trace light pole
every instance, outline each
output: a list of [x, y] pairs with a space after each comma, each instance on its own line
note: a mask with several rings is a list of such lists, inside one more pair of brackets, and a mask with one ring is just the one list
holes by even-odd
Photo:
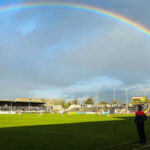
[[30, 110], [30, 98], [29, 100], [29, 112]]
[[126, 87], [126, 110], [128, 113], [128, 92], [127, 94], [128, 90], [127, 92], [128, 89]]
[[97, 90], [96, 95], [96, 102], [99, 102], [99, 90]]
[[12, 110], [12, 98], [11, 100], [11, 112]]
[[115, 102], [116, 96], [115, 91], [115, 87], [114, 89], [114, 104]]

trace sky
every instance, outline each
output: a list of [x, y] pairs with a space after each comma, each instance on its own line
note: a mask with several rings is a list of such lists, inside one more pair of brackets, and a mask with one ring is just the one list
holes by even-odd
[[[64, 98], [69, 100], [76, 98], [83, 99], [90, 96], [97, 97], [96, 101], [103, 101], [101, 100], [111, 101], [113, 98], [114, 88], [116, 92], [116, 99], [123, 101], [125, 100], [125, 89], [128, 88], [128, 97], [135, 96], [150, 96], [150, 63], [149, 59], [150, 53], [150, 37], [132, 28], [127, 25], [108, 17], [76, 9], [58, 8], [59, 7], [48, 8], [38, 7], [40, 8], [21, 9], [0, 13], [0, 98], [15, 98], [19, 97], [40, 98]], [[74, 2], [78, 4], [84, 4], [109, 10], [126, 17], [150, 29], [150, 19], [149, 21], [150, 8], [149, 10], [150, 0], [78, 0], [54, 0], [68, 3]], [[13, 6], [17, 4], [22, 6], [26, 3], [37, 2], [41, 2], [40, 0], [0, 0], [0, 8], [7, 6]], [[53, 0], [42, 0], [42, 2], [51, 2]]]

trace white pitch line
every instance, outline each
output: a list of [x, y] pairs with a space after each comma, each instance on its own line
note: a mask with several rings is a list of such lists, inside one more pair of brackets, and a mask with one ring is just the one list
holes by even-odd
[[114, 147], [126, 144], [134, 142], [132, 141], [126, 141], [124, 142], [123, 142], [119, 144], [113, 145], [106, 147], [104, 147], [104, 150], [106, 149], [110, 149]]
[[141, 149], [150, 147], [150, 143], [149, 145], [146, 145], [138, 148], [132, 149], [135, 150], [140, 150]]

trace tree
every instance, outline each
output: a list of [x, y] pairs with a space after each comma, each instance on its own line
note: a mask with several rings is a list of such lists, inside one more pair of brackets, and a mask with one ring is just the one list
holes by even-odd
[[119, 104], [121, 102], [118, 100], [112, 100], [112, 104]]
[[105, 101], [101, 101], [101, 102], [98, 103], [100, 104], [107, 104], [109, 103]]
[[78, 101], [76, 97], [72, 102], [72, 104], [77, 105], [78, 103]]
[[66, 108], [70, 107], [71, 103], [69, 100], [65, 106]]
[[63, 107], [65, 108], [65, 100], [61, 100], [60, 103], [62, 106]]
[[86, 101], [85, 100], [85, 104], [94, 104], [94, 98], [92, 97], [88, 97]]

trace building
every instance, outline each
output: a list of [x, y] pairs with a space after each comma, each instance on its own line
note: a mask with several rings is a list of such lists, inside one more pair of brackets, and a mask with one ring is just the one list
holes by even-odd
[[148, 103], [148, 98], [145, 96], [139, 96], [137, 97], [132, 97], [132, 104], [143, 104]]
[[0, 99], [0, 106], [7, 106], [5, 105], [10, 106], [34, 106], [32, 107], [36, 106], [39, 106], [40, 107], [44, 106], [45, 102], [41, 101], [32, 101], [32, 99], [22, 98], [17, 98], [13, 100], [5, 99]]

